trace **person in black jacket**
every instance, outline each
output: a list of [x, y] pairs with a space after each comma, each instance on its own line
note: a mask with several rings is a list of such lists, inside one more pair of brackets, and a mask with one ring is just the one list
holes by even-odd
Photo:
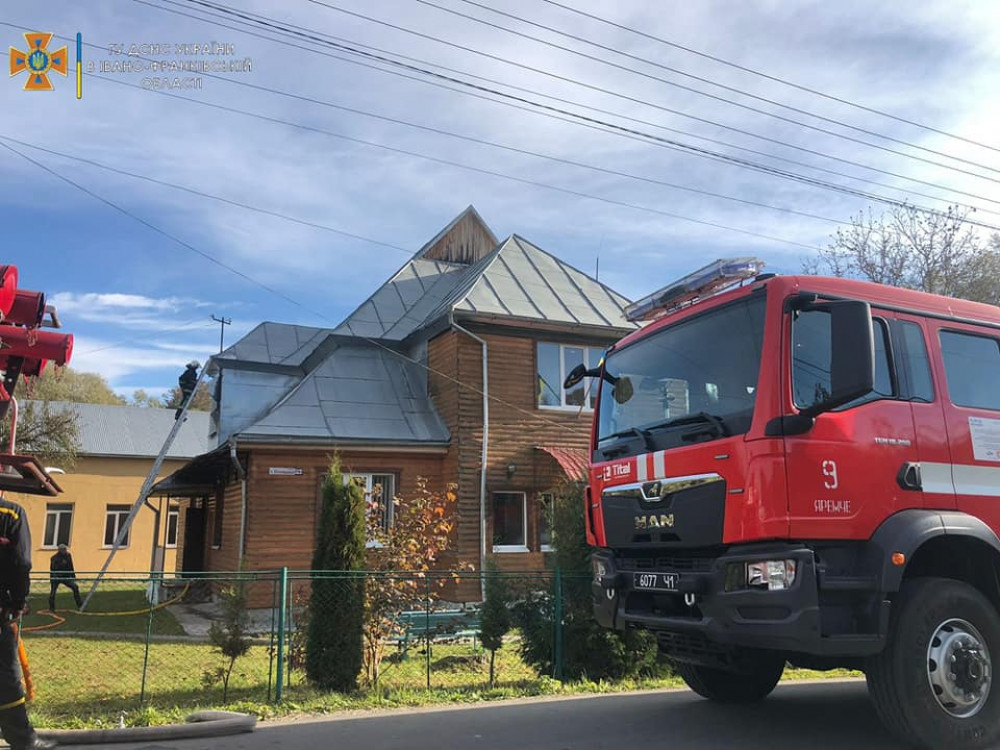
[[18, 636], [13, 626], [26, 610], [26, 601], [29, 589], [29, 576], [31, 568], [31, 537], [25, 511], [18, 505], [0, 497], [0, 731], [12, 750], [38, 750], [42, 748], [54, 748], [54, 744], [38, 738], [28, 717], [18, 649]]
[[182, 394], [182, 400], [175, 413], [175, 420], [179, 419], [184, 406], [191, 397], [196, 387], [198, 380], [198, 370], [200, 366], [199, 362], [195, 361], [191, 361], [186, 366], [185, 370], [178, 379], [178, 383]]
[[76, 578], [73, 561], [66, 544], [59, 544], [57, 553], [50, 558], [50, 583], [49, 610], [54, 612], [57, 589], [60, 585], [64, 585], [72, 591], [78, 609], [82, 607], [82, 600]]

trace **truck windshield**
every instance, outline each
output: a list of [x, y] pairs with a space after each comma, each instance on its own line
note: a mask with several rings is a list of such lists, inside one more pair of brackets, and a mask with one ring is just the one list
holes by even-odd
[[603, 383], [598, 411], [598, 451], [606, 452], [604, 458], [646, 452], [692, 441], [742, 433], [748, 430], [752, 418], [760, 366], [765, 308], [765, 295], [757, 294], [659, 331], [609, 355], [605, 365], [610, 381]]

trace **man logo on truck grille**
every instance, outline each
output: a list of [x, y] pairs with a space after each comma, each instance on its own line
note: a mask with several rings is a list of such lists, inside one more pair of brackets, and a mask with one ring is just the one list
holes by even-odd
[[653, 514], [649, 515], [638, 515], [634, 517], [635, 526], [635, 530], [644, 530], [654, 528], [672, 528], [674, 525], [674, 514]]

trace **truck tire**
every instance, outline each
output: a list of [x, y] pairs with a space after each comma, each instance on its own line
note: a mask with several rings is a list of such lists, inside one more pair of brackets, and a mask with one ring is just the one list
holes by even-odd
[[772, 692], [779, 680], [784, 670], [785, 663], [783, 658], [769, 656], [754, 660], [754, 668], [746, 672], [733, 672], [702, 666], [683, 663], [675, 663], [674, 668], [676, 672], [695, 693], [710, 700], [722, 703], [750, 703], [762, 700]]
[[993, 686], [994, 659], [1000, 667], [1000, 615], [992, 603], [977, 589], [961, 581], [939, 578], [916, 578], [904, 582], [893, 609], [886, 648], [866, 664], [867, 682], [877, 713], [890, 731], [907, 743], [921, 748], [985, 748], [995, 746], [1000, 739], [1000, 686]]

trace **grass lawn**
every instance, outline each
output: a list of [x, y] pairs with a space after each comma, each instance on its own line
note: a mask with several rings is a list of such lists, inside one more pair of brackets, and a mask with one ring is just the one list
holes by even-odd
[[[145, 636], [147, 630], [149, 603], [145, 596], [145, 587], [132, 583], [124, 584], [112, 581], [101, 585], [89, 603], [86, 613], [78, 613], [71, 591], [61, 586], [56, 599], [56, 613], [67, 621], [51, 629], [47, 632], [74, 632], [128, 634]], [[53, 617], [40, 613], [48, 608], [48, 585], [35, 581], [29, 601], [33, 612], [23, 619], [23, 628], [29, 628], [48, 625], [54, 622]], [[162, 608], [154, 613], [152, 632], [157, 635], [183, 635], [184, 631], [174, 616]], [[85, 597], [87, 592], [87, 582], [81, 582], [81, 595]], [[132, 614], [116, 614], [112, 613], [136, 613]]]
[[[154, 641], [149, 650], [145, 706], [140, 706], [145, 644], [130, 641], [63, 637], [32, 637], [29, 633], [25, 638], [37, 695], [30, 708], [38, 726], [68, 728], [116, 725], [123, 714], [127, 725], [146, 725], [180, 721], [192, 710], [223, 707], [251, 712], [264, 718], [303, 713], [323, 714], [346, 709], [368, 709], [486, 701], [541, 695], [611, 692], [683, 686], [678, 677], [609, 683], [586, 682], [561, 684], [548, 677], [540, 676], [522, 662], [515, 648], [506, 647], [497, 654], [498, 685], [488, 687], [488, 660], [465, 644], [434, 645], [431, 657], [431, 690], [426, 688], [426, 654], [413, 652], [407, 659], [392, 658], [385, 660], [379, 690], [348, 695], [320, 692], [308, 686], [299, 671], [294, 671], [280, 707], [268, 703], [269, 652], [266, 646], [253, 646], [248, 656], [238, 661], [232, 678], [228, 705], [223, 706], [221, 685], [204, 685], [203, 675], [222, 666], [223, 659], [206, 644]], [[785, 680], [827, 676], [856, 676], [842, 669], [830, 674], [788, 669]]]

